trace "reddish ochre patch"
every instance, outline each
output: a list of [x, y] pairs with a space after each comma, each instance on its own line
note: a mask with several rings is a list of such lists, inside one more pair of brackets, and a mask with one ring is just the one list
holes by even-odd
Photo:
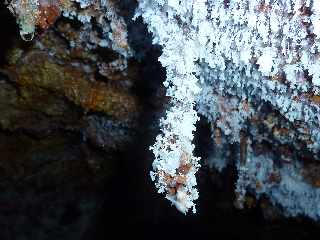
[[57, 19], [60, 15], [61, 13], [60, 9], [58, 5], [47, 5], [45, 6], [40, 6], [39, 11], [39, 15], [37, 23], [38, 27], [44, 30], [48, 29], [52, 24], [54, 24]]
[[179, 184], [186, 184], [187, 178], [186, 176], [182, 175], [178, 175], [175, 180], [177, 180], [175, 181]]
[[192, 165], [187, 163], [187, 164], [180, 165], [178, 169], [178, 172], [184, 175], [188, 173], [192, 166]]
[[259, 4], [257, 7], [257, 11], [263, 13], [267, 13], [272, 9], [271, 5], [265, 4], [261, 3], [263, 4]]

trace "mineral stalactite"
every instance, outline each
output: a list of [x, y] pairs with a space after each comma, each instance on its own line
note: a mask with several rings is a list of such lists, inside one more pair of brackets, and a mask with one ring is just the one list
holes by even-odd
[[[229, 159], [228, 144], [238, 144], [239, 154], [230, 157], [237, 164], [239, 176], [236, 190], [241, 207], [245, 201], [246, 190], [256, 193], [257, 197], [267, 194], [274, 204], [280, 205], [288, 215], [306, 215], [315, 219], [320, 218], [319, 191], [317, 187], [306, 183], [298, 170], [304, 168], [303, 154], [318, 160], [320, 135], [319, 122], [319, 104], [315, 101], [319, 92], [319, 48], [320, 44], [319, 37], [320, 6], [318, 1], [245, 1], [241, 0], [221, 1], [180, 1], [176, 0], [156, 1], [139, 1], [139, 11], [154, 36], [154, 42], [163, 46], [163, 53], [159, 60], [167, 70], [167, 79], [168, 95], [172, 97], [172, 107], [167, 113], [167, 118], [161, 121], [162, 130], [153, 149], [156, 159], [153, 167], [159, 176], [157, 185], [160, 192], [166, 192], [168, 198], [181, 210], [178, 203], [180, 183], [172, 193], [171, 187], [177, 185], [176, 175], [180, 176], [178, 160], [184, 145], [177, 141], [170, 142], [170, 133], [174, 131], [176, 125], [183, 130], [177, 134], [189, 133], [188, 141], [192, 142], [192, 126], [196, 120], [196, 114], [191, 121], [183, 121], [178, 117], [170, 117], [180, 112], [183, 105], [175, 101], [176, 96], [194, 96], [197, 102], [197, 111], [208, 119], [214, 130], [220, 129], [223, 147], [215, 145], [211, 164], [221, 170]], [[272, 117], [271, 112], [265, 112], [266, 106], [270, 107], [276, 117], [269, 122], [264, 119]], [[190, 94], [188, 91], [190, 84], [197, 84], [191, 89], [202, 89]], [[181, 73], [188, 71], [192, 73], [192, 80]], [[187, 188], [189, 182], [181, 184], [183, 188]], [[193, 201], [196, 197], [184, 198]], [[193, 113], [193, 109], [189, 108], [188, 112]], [[182, 206], [194, 206], [183, 203]], [[197, 166], [194, 160], [191, 165]]]

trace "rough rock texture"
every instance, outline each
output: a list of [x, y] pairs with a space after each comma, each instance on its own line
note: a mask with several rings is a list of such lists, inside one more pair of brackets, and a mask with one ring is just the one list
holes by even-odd
[[[88, 36], [94, 31], [99, 32], [98, 23], [84, 23], [64, 17], [49, 17], [44, 24], [43, 16], [37, 20], [41, 28], [29, 43], [21, 40], [13, 19], [8, 18], [8, 13], [1, 5], [0, 20], [5, 25], [0, 30], [4, 37], [11, 40], [1, 42], [0, 89], [0, 162], [1, 182], [0, 213], [1, 239], [83, 239], [106, 200], [106, 187], [120, 170], [118, 162], [122, 152], [131, 144], [138, 128], [138, 120], [142, 110], [140, 101], [135, 91], [142, 67], [136, 60], [127, 58], [128, 46], [120, 45], [127, 50], [121, 50], [116, 39], [108, 40], [115, 45], [92, 46], [86, 39], [81, 39], [82, 34]], [[29, 17], [34, 16], [32, 11], [22, 17], [26, 10], [13, 5], [22, 12], [17, 12], [19, 25]], [[11, 1], [12, 4], [32, 3], [30, 1]], [[5, 32], [11, 28], [12, 32]]]

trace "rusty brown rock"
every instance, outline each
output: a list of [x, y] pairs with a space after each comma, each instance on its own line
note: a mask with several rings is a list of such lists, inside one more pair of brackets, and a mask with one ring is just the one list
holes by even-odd
[[138, 111], [137, 101], [133, 95], [131, 95], [126, 91], [105, 83], [96, 81], [89, 81], [93, 76], [88, 75], [84, 70], [79, 67], [75, 67], [70, 64], [60, 63], [56, 62], [54, 58], [50, 56], [45, 52], [36, 50], [33, 51], [24, 56], [14, 65], [8, 66], [5, 70], [10, 76], [14, 76], [14, 80], [19, 86], [43, 89], [54, 92], [65, 97], [77, 105], [82, 107], [86, 111], [99, 111], [121, 120], [128, 120], [130, 116], [136, 114]]

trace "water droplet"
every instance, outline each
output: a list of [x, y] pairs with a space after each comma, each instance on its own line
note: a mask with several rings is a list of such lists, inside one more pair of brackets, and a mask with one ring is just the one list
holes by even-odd
[[20, 33], [21, 37], [24, 41], [32, 41], [34, 37], [35, 33], [34, 35], [34, 32], [30, 32], [32, 33]]

